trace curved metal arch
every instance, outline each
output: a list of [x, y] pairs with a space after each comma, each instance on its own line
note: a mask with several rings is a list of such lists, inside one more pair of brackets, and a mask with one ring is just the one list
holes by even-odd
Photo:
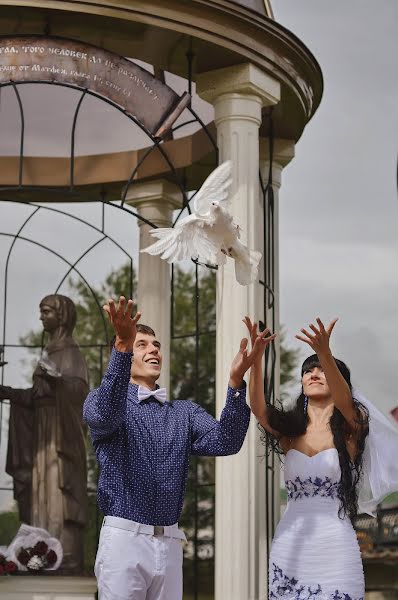
[[[34, 214], [40, 209], [57, 213], [66, 216], [83, 224], [90, 228], [94, 229], [96, 232], [104, 234], [108, 240], [109, 240], [124, 254], [131, 260], [131, 257], [127, 251], [111, 236], [105, 233], [103, 228], [99, 228], [81, 218], [59, 209], [47, 206], [40, 205], [32, 202], [26, 201], [4, 200], [16, 204], [23, 204], [29, 206], [33, 206], [38, 209], [30, 216], [19, 231], [15, 236], [17, 237], [20, 232]], [[105, 204], [114, 208], [119, 208], [118, 206], [113, 204], [104, 202], [103, 205]], [[157, 227], [148, 221], [143, 219], [152, 226]], [[130, 211], [125, 211], [131, 213], [129, 214], [134, 214]], [[141, 216], [137, 215], [138, 219]]]
[[[137, 165], [133, 169], [125, 186], [121, 200], [120, 209], [124, 207], [129, 186], [131, 185], [138, 170], [148, 156], [153, 150], [158, 149], [173, 175], [175, 182], [179, 188], [183, 199], [183, 206], [173, 225], [177, 222], [186, 207], [191, 215], [190, 202], [194, 196], [188, 199], [184, 184], [179, 178], [176, 170], [172, 162], [161, 144], [163, 140], [152, 135], [136, 118], [129, 114], [120, 106], [109, 99], [98, 94], [87, 88], [62, 82], [53, 81], [52, 82], [34, 80], [27, 82], [12, 82], [0, 83], [0, 88], [5, 87], [12, 86], [16, 95], [19, 107], [21, 122], [20, 149], [19, 182], [19, 187], [28, 191], [38, 189], [34, 186], [23, 186], [22, 182], [23, 178], [23, 163], [24, 157], [23, 153], [24, 143], [25, 120], [22, 100], [16, 86], [30, 84], [55, 85], [81, 91], [83, 92], [77, 104], [73, 118], [71, 138], [70, 173], [70, 180], [69, 184], [70, 192], [80, 196], [74, 187], [74, 160], [75, 134], [78, 115], [84, 99], [87, 94], [97, 98], [115, 108], [133, 122], [149, 137], [153, 144], [145, 153]], [[187, 108], [194, 117], [174, 128], [179, 129], [197, 121], [206, 134], [217, 155], [218, 155], [218, 150], [216, 142], [201, 118], [200, 118], [190, 104]], [[64, 193], [64, 188], [46, 188], [46, 191], [56, 193]], [[14, 190], [16, 186], [8, 186], [0, 188], [4, 191]], [[147, 221], [136, 213], [128, 211], [145, 222]], [[153, 227], [156, 228], [155, 224], [147, 222]]]
[[180, 124], [172, 128], [172, 133], [173, 133], [186, 126], [190, 124], [196, 123], [197, 121], [196, 119], [192, 119], [188, 121]]
[[17, 233], [14, 237], [13, 241], [8, 251], [6, 260], [5, 269], [5, 276], [4, 297], [3, 320], [3, 347], [5, 343], [6, 333], [6, 326], [7, 304], [7, 300], [8, 284], [7, 286], [8, 278], [8, 269], [12, 251], [19, 236], [22, 231], [27, 224], [30, 220], [41, 208], [37, 207], [36, 210], [31, 213], [21, 226]]
[[98, 240], [82, 253], [77, 260], [73, 262], [68, 270], [62, 278], [56, 289], [54, 293], [57, 294], [62, 285], [68, 276], [75, 268], [78, 263], [93, 249], [105, 240], [107, 239], [106, 235], [105, 235], [100, 239]]
[[[142, 216], [136, 212], [125, 207], [115, 203], [121, 200], [113, 200], [109, 201], [102, 198], [97, 200], [103, 204], [103, 205], [122, 210], [154, 228], [158, 227], [149, 220]], [[45, 206], [41, 205], [37, 205], [39, 206], [48, 210], [53, 210], [76, 219], [89, 226], [94, 227], [82, 219], [74, 216], [69, 213]], [[0, 198], [0, 201], [17, 203], [15, 204], [36, 205], [33, 203], [25, 200], [14, 200], [11, 198]], [[54, 193], [63, 193], [64, 189], [60, 190], [59, 188], [40, 188], [42, 192], [44, 190]], [[38, 188], [34, 186], [22, 186], [25, 191], [37, 191]], [[15, 191], [15, 187], [8, 186], [6, 187], [0, 188], [0, 191]], [[77, 191], [75, 193], [70, 195], [83, 199], [83, 194]]]
[[126, 201], [128, 190], [134, 179], [134, 178], [140, 167], [151, 153], [157, 148], [159, 144], [156, 141], [152, 146], [145, 151], [144, 154], [138, 162], [132, 171], [125, 185], [121, 200], [120, 208], [124, 208], [124, 205]]
[[[133, 181], [134, 177], [138, 170], [139, 165], [141, 165], [145, 158], [156, 148], [160, 151], [164, 159], [169, 166], [174, 176], [176, 184], [180, 189], [183, 199], [183, 206], [172, 226], [177, 222], [184, 209], [187, 208], [190, 215], [191, 213], [190, 202], [198, 190], [195, 193], [190, 199], [188, 199], [184, 185], [179, 179], [178, 175], [174, 166], [167, 154], [161, 145], [161, 140], [157, 140], [153, 136], [149, 135], [154, 144], [145, 155], [131, 173], [122, 196], [121, 206], [123, 209], [129, 186]], [[182, 124], [176, 128], [183, 127], [193, 122], [197, 122], [199, 123], [209, 139], [216, 153], [216, 163], [218, 163], [218, 147], [215, 140], [202, 120], [192, 108], [190, 105], [187, 108], [195, 118]], [[148, 134], [139, 122], [135, 121], [136, 123], [144, 132]]]
[[[11, 202], [15, 204], [23, 204], [26, 206], [35, 206], [36, 210], [30, 215], [15, 236], [17, 237], [28, 222], [39, 210], [46, 210], [60, 214], [68, 217], [83, 224], [97, 232], [104, 234], [104, 237], [96, 242], [93, 246], [84, 252], [78, 260], [77, 263], [92, 250], [97, 245], [99, 241], [110, 240], [114, 246], [116, 246], [122, 253], [126, 255], [131, 265], [131, 272], [132, 270], [132, 260], [130, 254], [111, 236], [104, 232], [104, 228], [100, 229], [94, 225], [76, 216], [59, 209], [48, 206], [43, 206], [34, 202], [10, 200], [2, 200], [7, 202]], [[57, 290], [71, 271], [70, 269], [58, 286]], [[130, 274], [130, 292], [132, 295], [132, 274]], [[14, 241], [10, 249], [9, 254], [10, 254], [15, 242]], [[7, 273], [5, 279], [7, 287]], [[115, 207], [111, 203], [109, 206]]]
[[[158, 148], [173, 174], [184, 198], [185, 200], [186, 196], [184, 188], [178, 177], [177, 173], [172, 162], [161, 145], [162, 139], [154, 136], [133, 116], [127, 113], [125, 109], [109, 99], [81, 86], [69, 84], [64, 82], [31, 80], [31, 81], [12, 82], [0, 83], [0, 88], [11, 86], [15, 89], [19, 86], [24, 85], [46, 85], [63, 87], [81, 91], [91, 96], [95, 97], [101, 101], [106, 103], [116, 109], [133, 122], [149, 137], [152, 142]], [[23, 105], [19, 95], [18, 96], [20, 103], [20, 113], [24, 123]], [[15, 189], [15, 186], [9, 186], [1, 189], [5, 190], [10, 189], [10, 190]], [[29, 187], [21, 184], [19, 185], [25, 189], [29, 189]], [[23, 161], [23, 153], [20, 156], [21, 161]], [[74, 189], [70, 182], [69, 188]], [[121, 199], [124, 203], [125, 196]], [[31, 189], [36, 189], [33, 185]], [[55, 187], [53, 191], [58, 191]]]
[[216, 152], [217, 160], [218, 158], [218, 148], [216, 140], [213, 137], [207, 127], [199, 116], [194, 109], [190, 106], [188, 109], [199, 123], [209, 139], [214, 148]]
[[[73, 267], [73, 269], [83, 281], [91, 293], [96, 304], [99, 310], [104, 327], [105, 339], [108, 344], [109, 341], [109, 337], [107, 332], [106, 323], [100, 304], [96, 295], [94, 291], [82, 273], [77, 269], [66, 259], [60, 254], [51, 248], [41, 243], [31, 239], [24, 236], [19, 236], [15, 239], [27, 242], [37, 246], [49, 252], [64, 262], [70, 267]], [[15, 235], [3, 232], [0, 232], [0, 236], [6, 237], [10, 237], [15, 238]]]
[[[43, 210], [49, 211], [66, 216], [83, 224], [99, 233], [105, 233], [103, 228], [99, 228], [81, 218], [60, 209], [27, 201], [18, 201], [10, 199], [4, 199], [4, 201], [10, 202], [16, 204], [21, 204], [29, 206], [33, 206]], [[111, 236], [107, 234], [105, 234], [110, 241], [121, 250], [124, 254], [130, 258], [130, 256], [126, 250]], [[133, 211], [126, 210], [124, 211], [136, 217], [151, 226], [156, 227], [153, 223], [143, 218], [139, 215], [134, 213]], [[104, 207], [104, 205], [113, 208], [121, 209], [118, 205], [105, 201], [100, 201]]]
[[[58, 209], [27, 202], [20, 203], [37, 208], [26, 218], [16, 234], [6, 234], [0, 231], [0, 235], [6, 235], [14, 238], [7, 255], [5, 271], [4, 305], [3, 330], [3, 345], [5, 345], [6, 335], [7, 307], [8, 285], [8, 267], [12, 252], [17, 239], [24, 239], [20, 234], [31, 219], [42, 209], [61, 214], [82, 223], [100, 233], [104, 234], [102, 238], [98, 240], [90, 247], [72, 264], [60, 255], [50, 248], [44, 248], [61, 258], [68, 263], [70, 267], [57, 287], [55, 293], [57, 293], [62, 284], [70, 273], [74, 270], [81, 276], [75, 266], [95, 247], [104, 240], [109, 240], [124, 254], [128, 257], [130, 265], [130, 295], [132, 295], [132, 280], [133, 262], [131, 257], [127, 252], [116, 240], [94, 225], [80, 218]], [[84, 280], [88, 288], [94, 297], [100, 312], [104, 327], [106, 343], [108, 343], [108, 337], [102, 310], [94, 292], [90, 285]], [[32, 243], [40, 244], [32, 240]], [[10, 200], [14, 203], [19, 202]]]
[[[59, 283], [54, 293], [57, 294], [60, 288], [68, 276], [75, 268], [78, 263], [84, 258], [96, 247], [104, 241], [110, 239], [105, 233], [102, 238], [98, 240], [94, 243], [82, 253], [79, 257], [70, 267]], [[133, 296], [133, 279], [132, 275], [133, 271], [133, 262], [132, 258], [128, 255], [129, 256], [130, 276], [129, 294], [132, 299]]]
[[140, 126], [149, 137], [153, 139], [158, 139], [146, 129], [144, 125], [138, 121], [135, 117], [127, 112], [125, 108], [108, 98], [98, 93], [83, 86], [66, 82], [60, 82], [55, 80], [51, 81], [44, 81], [32, 79], [28, 81], [18, 81], [16, 82], [12, 80], [6, 82], [0, 83], [0, 88], [12, 86], [13, 87], [28, 85], [45, 85], [69, 88], [74, 90], [81, 91], [100, 100], [110, 105], [131, 120]]
[[[162, 155], [163, 158], [173, 174], [176, 184], [179, 188], [182, 196], [184, 205], [188, 204], [188, 200], [185, 188], [183, 184], [180, 180], [178, 176], [177, 172], [171, 160], [164, 149], [161, 144], [161, 139], [158, 143], [157, 139], [152, 136], [149, 136], [156, 147]], [[121, 206], [123, 209], [126, 198], [128, 190], [128, 186], [126, 185], [122, 197], [121, 202]], [[147, 133], [140, 123], [137, 121], [135, 121], [136, 125], [142, 129], [146, 133]], [[134, 172], [136, 168], [134, 168], [132, 173], [129, 178], [130, 183]]]
[[[199, 123], [209, 139], [215, 151], [216, 155], [216, 166], [218, 163], [218, 147], [216, 141], [211, 134], [207, 127], [197, 113], [193, 110], [191, 105], [187, 108], [195, 118], [186, 122], [175, 128], [176, 129], [187, 125], [193, 122], [197, 122]], [[182, 207], [173, 223], [172, 227], [174, 227], [180, 218], [183, 212], [187, 207], [189, 214], [191, 214], [190, 204], [199, 190], [196, 190], [189, 199], [186, 205]], [[210, 268], [215, 268], [208, 265], [204, 265]]]
[[[56, 208], [41, 205], [27, 201], [17, 201], [10, 199], [4, 199], [4, 201], [11, 202], [17, 204], [23, 204], [29, 206], [34, 206], [40, 209], [50, 211], [67, 216], [68, 217], [82, 223], [100, 233], [104, 233], [104, 228], [101, 229], [90, 223], [76, 216]], [[159, 227], [149, 220], [143, 217], [134, 211], [118, 205], [118, 204], [103, 200], [101, 200], [102, 206], [107, 206], [121, 210], [135, 217], [153, 228]], [[127, 251], [112, 237], [106, 234], [106, 238], [108, 239], [126, 255], [131, 262], [131, 258]], [[199, 262], [196, 258], [191, 261], [199, 265], [204, 266], [210, 269], [217, 270], [217, 266]], [[130, 281], [130, 290], [132, 290], [132, 278]]]
[[190, 205], [190, 204], [198, 192], [200, 190], [196, 190], [189, 199], [189, 200], [186, 206], [182, 206], [177, 215], [177, 216], [173, 222], [172, 227], [174, 227], [177, 223], [181, 217], [186, 208], [187, 209], [189, 214], [193, 213], [192, 212]]
[[[172, 133], [190, 124], [197, 122], [205, 132], [216, 153], [216, 165], [218, 162], [218, 147], [216, 141], [211, 134], [207, 127], [197, 113], [192, 109], [192, 67], [194, 55], [190, 47], [186, 54], [188, 65], [188, 74], [187, 78], [188, 88], [189, 103], [186, 108], [191, 113], [194, 118], [187, 121], [173, 128]], [[190, 203], [198, 189], [188, 201], [185, 188], [179, 180], [174, 166], [169, 159], [163, 148], [160, 147], [160, 140], [159, 143], [155, 142], [151, 149], [147, 152], [132, 172], [125, 187], [121, 205], [123, 208], [128, 189], [134, 179], [139, 167], [152, 150], [156, 147], [162, 153], [164, 158], [171, 169], [183, 197], [183, 206], [171, 227], [174, 227], [186, 207], [190, 215], [191, 213]], [[195, 264], [201, 264], [196, 261], [192, 259]], [[204, 265], [210, 268], [215, 268], [208, 265]], [[136, 124], [140, 127], [140, 122]]]
[[[135, 175], [136, 175], [140, 167], [153, 150], [158, 149], [162, 152], [162, 150], [159, 146], [162, 140], [155, 140], [154, 144], [146, 151], [132, 171], [126, 184], [122, 198], [121, 207], [123, 207], [125, 202], [129, 186], [133, 183]], [[172, 130], [173, 132], [186, 126], [193, 123], [199, 123], [203, 129], [204, 129], [216, 151], [217, 151], [217, 146], [215, 142], [207, 128], [197, 115], [194, 119], [191, 119], [177, 126]], [[185, 187], [179, 184], [177, 174], [175, 169], [170, 160], [168, 162], [169, 166], [170, 166], [182, 193], [184, 200], [180, 215], [186, 207], [191, 215], [190, 203], [193, 197], [193, 196], [188, 200], [186, 194]], [[173, 228], [179, 217], [177, 217], [172, 226]], [[187, 107], [193, 114], [195, 114], [191, 108]]]

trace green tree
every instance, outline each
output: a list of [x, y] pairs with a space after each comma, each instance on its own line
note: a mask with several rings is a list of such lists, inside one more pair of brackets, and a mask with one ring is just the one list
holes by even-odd
[[286, 345], [286, 338], [284, 329], [282, 327], [281, 332], [280, 357], [280, 379], [281, 401], [287, 395], [289, 387], [294, 381], [297, 376], [296, 370], [300, 356], [300, 350], [291, 348]]
[[1, 545], [8, 546], [14, 537], [16, 533], [19, 528], [20, 524], [17, 511], [15, 506], [14, 510], [5, 511], [0, 513], [0, 528], [1, 536], [0, 541]]

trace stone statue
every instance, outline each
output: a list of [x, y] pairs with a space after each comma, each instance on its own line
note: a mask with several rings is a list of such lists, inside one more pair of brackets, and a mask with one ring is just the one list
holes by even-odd
[[76, 322], [76, 311], [73, 301], [64, 295], [48, 295], [40, 302], [40, 318], [48, 337], [48, 343], [33, 374], [33, 386], [28, 389], [18, 389], [0, 385], [0, 399], [11, 400], [8, 449], [6, 470], [14, 479], [14, 496], [18, 504], [21, 521], [31, 525], [44, 528], [61, 541], [65, 558], [61, 568], [76, 573], [83, 570], [83, 529], [86, 523], [87, 501], [87, 485], [85, 432], [82, 419], [83, 403], [88, 392], [88, 377], [87, 366], [79, 348], [72, 335]]

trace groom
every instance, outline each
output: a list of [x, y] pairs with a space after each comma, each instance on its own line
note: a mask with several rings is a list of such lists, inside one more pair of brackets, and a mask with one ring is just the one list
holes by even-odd
[[191, 401], [169, 399], [165, 389], [159, 389], [156, 382], [160, 375], [162, 363], [161, 345], [151, 327], [139, 324], [140, 312], [131, 318], [133, 303], [120, 296], [118, 307], [112, 299], [104, 306], [115, 332], [116, 337], [107, 371], [99, 388], [89, 393], [84, 406], [84, 418], [89, 426], [100, 469], [98, 489], [98, 503], [105, 516], [100, 538], [95, 567], [100, 600], [182, 600], [182, 550], [185, 535], [178, 527], [178, 520], [182, 509], [190, 455], [217, 456], [235, 454], [240, 450], [249, 425], [250, 411], [246, 403], [246, 385], [242, 378], [262, 350], [261, 343], [257, 341], [250, 353], [246, 351], [247, 340], [242, 340], [239, 351], [232, 362], [225, 406], [218, 422], [200, 406]]

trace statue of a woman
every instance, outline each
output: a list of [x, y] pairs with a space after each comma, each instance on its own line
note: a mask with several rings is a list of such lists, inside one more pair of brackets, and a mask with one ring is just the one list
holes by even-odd
[[40, 302], [40, 318], [48, 337], [48, 343], [33, 374], [33, 386], [28, 389], [17, 389], [0, 385], [0, 399], [11, 400], [10, 413], [8, 451], [6, 470], [14, 478], [14, 496], [18, 504], [21, 520], [31, 525], [44, 528], [61, 541], [64, 554], [62, 568], [72, 572], [80, 572], [83, 567], [83, 529], [86, 523], [87, 499], [87, 484], [85, 434], [82, 419], [82, 407], [88, 391], [88, 375], [86, 363], [72, 334], [76, 321], [76, 312], [74, 304], [68, 297], [56, 294], [47, 296]]

